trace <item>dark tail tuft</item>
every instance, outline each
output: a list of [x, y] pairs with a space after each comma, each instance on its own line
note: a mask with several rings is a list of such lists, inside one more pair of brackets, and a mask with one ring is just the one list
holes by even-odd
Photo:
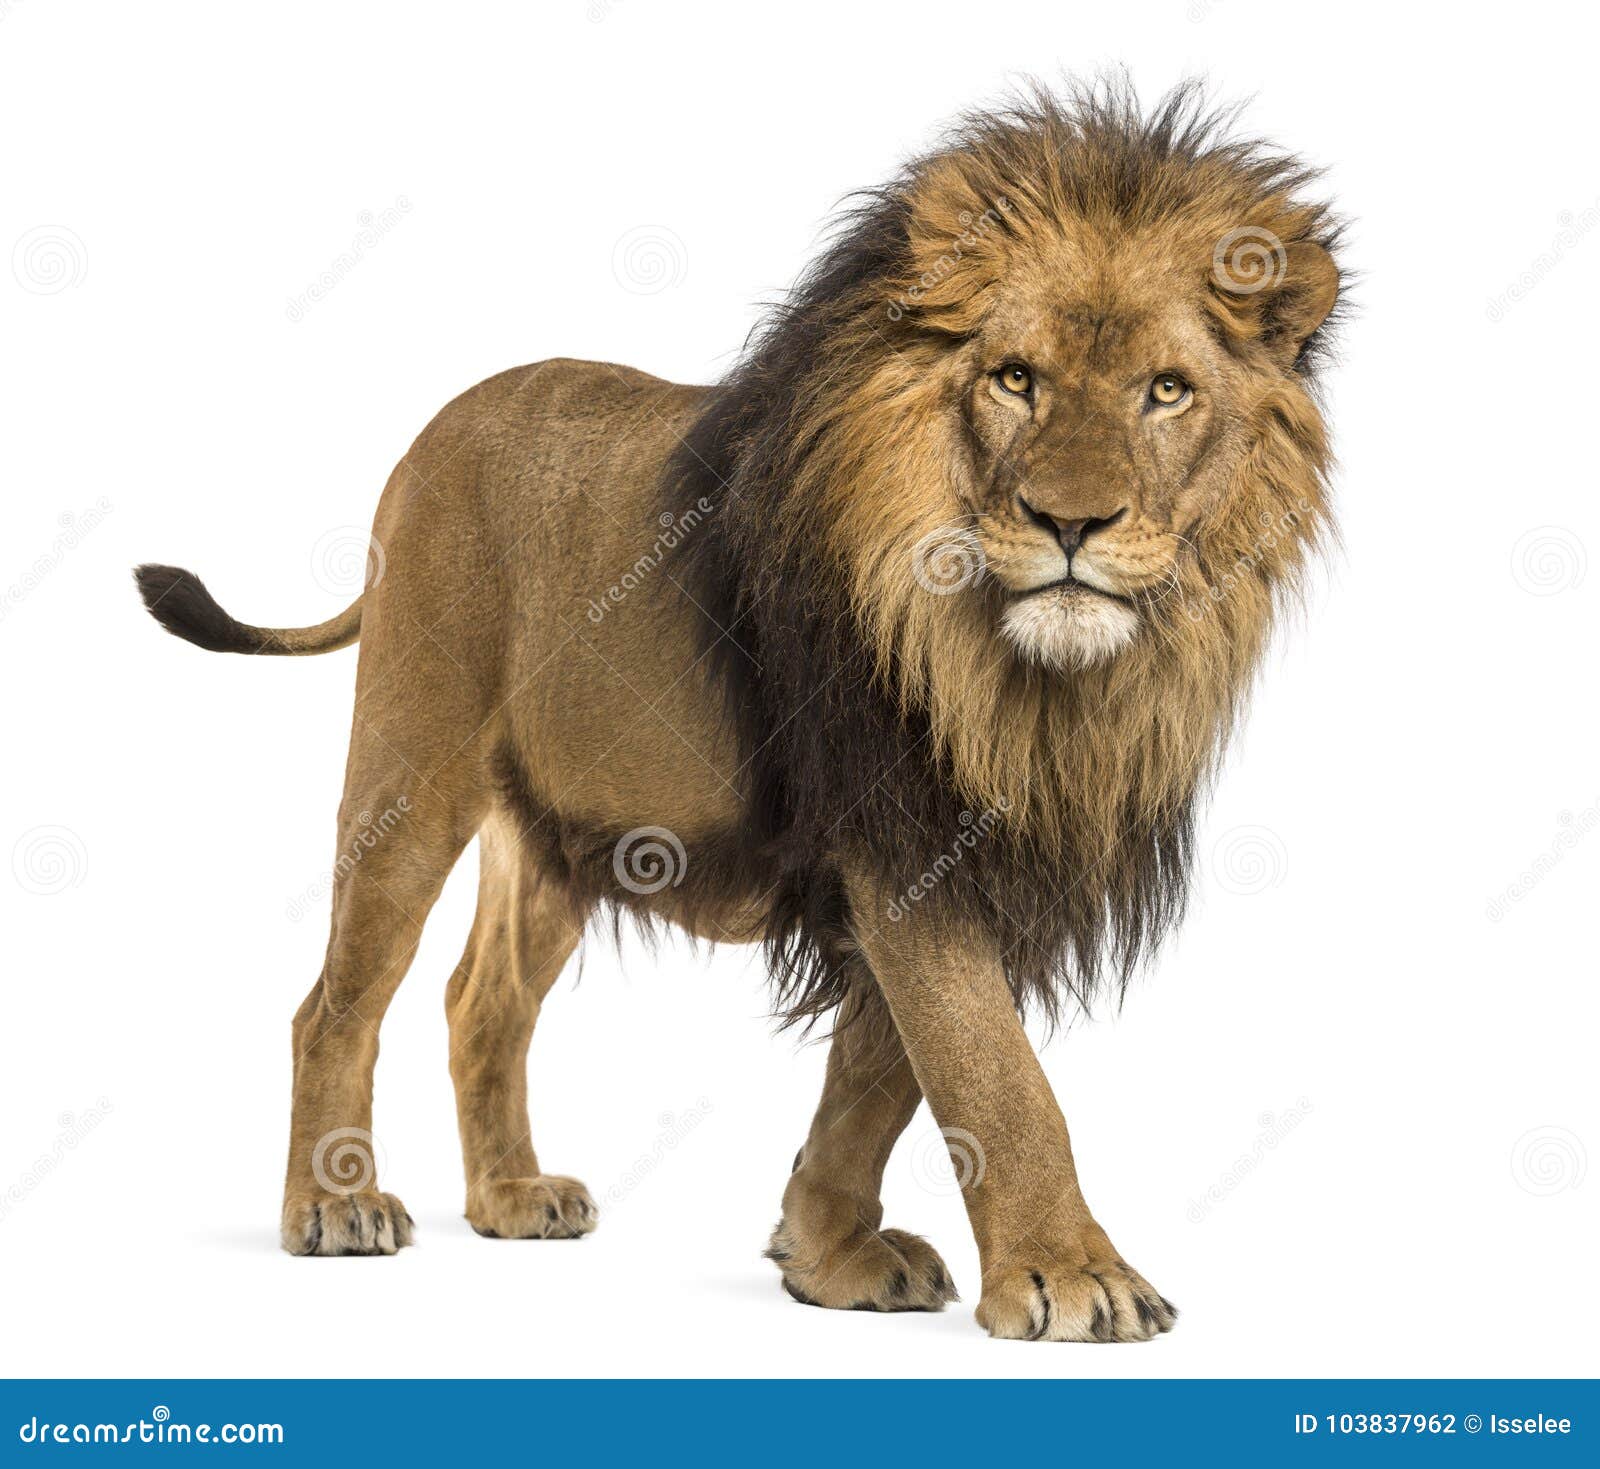
[[136, 568], [133, 574], [146, 608], [169, 633], [214, 652], [255, 653], [262, 651], [268, 641], [261, 630], [241, 624], [221, 607], [196, 575], [180, 568], [147, 563]]

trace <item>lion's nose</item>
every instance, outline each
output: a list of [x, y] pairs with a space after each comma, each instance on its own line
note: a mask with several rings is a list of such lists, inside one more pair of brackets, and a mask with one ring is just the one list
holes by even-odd
[[1087, 537], [1094, 532], [1113, 525], [1126, 515], [1128, 507], [1123, 507], [1108, 516], [1065, 519], [1040, 511], [1019, 495], [1019, 502], [1025, 514], [1030, 520], [1055, 537], [1069, 561]]

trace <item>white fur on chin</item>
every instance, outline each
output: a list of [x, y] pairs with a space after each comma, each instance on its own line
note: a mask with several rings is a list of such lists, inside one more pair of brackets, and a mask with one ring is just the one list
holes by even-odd
[[1025, 659], [1067, 672], [1083, 669], [1106, 660], [1128, 644], [1139, 629], [1139, 614], [1122, 601], [1080, 588], [1064, 588], [1021, 598], [1008, 605], [1002, 620], [1002, 631]]

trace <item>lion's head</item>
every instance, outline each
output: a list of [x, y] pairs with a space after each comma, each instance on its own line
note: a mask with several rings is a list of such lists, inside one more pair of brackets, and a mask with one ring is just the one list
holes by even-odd
[[1325, 207], [1300, 197], [1312, 175], [1285, 156], [1228, 137], [1185, 88], [1148, 115], [1115, 86], [1027, 101], [962, 123], [943, 146], [868, 198], [718, 394], [673, 467], [678, 481], [717, 498], [716, 530], [690, 550], [709, 631], [743, 722], [765, 825], [821, 870], [838, 849], [872, 855], [887, 879], [917, 871], [975, 811], [997, 812], [996, 833], [940, 881], [936, 901], [968, 904], [1009, 939], [1019, 992], [1065, 970], [1082, 985], [1107, 943], [1124, 969], [1181, 906], [1192, 800], [1230, 726], [1280, 599], [1326, 524], [1324, 431], [1309, 383], [1339, 290], [1336, 225]]

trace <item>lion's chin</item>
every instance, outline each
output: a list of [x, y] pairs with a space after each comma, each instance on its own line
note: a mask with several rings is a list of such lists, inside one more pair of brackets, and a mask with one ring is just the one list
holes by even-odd
[[1139, 630], [1139, 614], [1123, 601], [1080, 585], [1050, 588], [1012, 601], [1002, 619], [1002, 632], [1025, 660], [1064, 672], [1081, 670], [1109, 659], [1128, 644]]

